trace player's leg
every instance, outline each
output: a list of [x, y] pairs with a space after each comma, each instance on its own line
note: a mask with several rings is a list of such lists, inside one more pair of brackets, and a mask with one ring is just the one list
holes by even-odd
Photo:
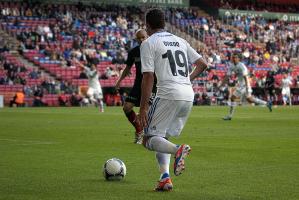
[[104, 108], [103, 95], [102, 88], [100, 87], [97, 89], [98, 101], [100, 109], [100, 112], [104, 112]]
[[167, 127], [172, 119], [174, 112], [174, 108], [170, 109], [171, 107], [168, 101], [160, 98], [155, 98], [149, 110], [148, 115], [148, 121], [149, 125], [145, 129], [145, 134], [143, 142], [143, 145], [148, 149], [156, 152], [156, 158], [159, 166], [160, 172], [160, 178], [157, 185], [155, 189], [157, 191], [168, 191], [172, 189], [172, 183], [169, 174], [170, 156], [175, 154], [178, 148], [178, 145], [172, 143], [166, 139], [166, 133]]
[[100, 112], [104, 112], [104, 105], [103, 98], [98, 98], [97, 101], [98, 99], [98, 103], [100, 110]]
[[93, 88], [89, 87], [87, 91], [86, 95], [91, 102], [92, 103], [97, 104], [97, 101], [94, 96], [95, 92]]
[[286, 89], [284, 88], [282, 88], [281, 93], [282, 101], [284, 106], [287, 105], [287, 102], [288, 98], [287, 100]]
[[174, 155], [178, 149], [177, 145], [172, 143], [165, 138], [167, 132], [176, 113], [175, 105], [175, 101], [166, 100], [166, 99], [155, 98], [152, 105], [150, 107], [148, 114], [148, 127], [145, 128], [145, 137], [144, 144], [147, 149], [158, 152], [163, 153], [172, 154]]
[[290, 107], [292, 105], [292, 101], [290, 89], [289, 87], [287, 93], [289, 105]]
[[101, 88], [96, 88], [98, 89], [94, 89], [94, 95], [93, 93], [94, 98], [96, 101], [96, 105], [100, 106], [99, 107], [99, 111], [101, 112], [104, 112], [104, 109], [103, 96]]
[[160, 175], [161, 173], [160, 178], [156, 187], [155, 190], [160, 191], [167, 191], [172, 190], [173, 186], [172, 182], [170, 178], [169, 171], [169, 167], [171, 154], [168, 154], [156, 152], [156, 158], [158, 162], [159, 165]]
[[246, 100], [250, 103], [255, 103], [255, 105], [267, 106], [270, 112], [272, 112], [272, 101], [269, 101], [267, 102], [251, 95], [252, 92], [251, 87], [248, 92], [247, 94], [246, 92]]
[[135, 129], [135, 139], [134, 143], [139, 144], [143, 143], [142, 142], [143, 134], [143, 129], [140, 125], [138, 119], [137, 121], [137, 116], [133, 109], [134, 106], [137, 106], [137, 108], [140, 104], [141, 92], [141, 88], [138, 86], [134, 85], [128, 96], [126, 97], [125, 102], [123, 108], [125, 114], [127, 118], [134, 127]]
[[135, 105], [134, 103], [128, 101], [130, 99], [126, 100], [123, 106], [123, 110], [128, 120], [133, 126], [135, 129], [135, 136], [134, 143], [138, 144], [142, 144], [143, 130], [140, 125], [138, 119], [137, 121], [137, 116], [134, 110], [133, 109]]
[[[192, 103], [190, 102], [179, 101], [176, 112], [173, 118], [169, 127], [166, 131], [167, 132], [167, 136], [172, 136], [174, 137], [179, 136], [188, 118], [192, 108]], [[177, 176], [181, 174], [185, 168], [185, 159], [189, 154], [191, 150], [190, 146], [186, 144], [181, 144], [183, 145], [180, 145], [174, 157], [174, 174]]]
[[269, 97], [268, 102], [275, 102], [275, 88], [271, 87], [270, 89], [269, 87], [269, 93], [270, 99]]
[[143, 141], [143, 145], [148, 149], [152, 151], [156, 151], [156, 159], [158, 163], [160, 172], [160, 177], [157, 185], [155, 189], [157, 191], [168, 191], [172, 189], [173, 187], [170, 176], [169, 172], [170, 160], [171, 155], [175, 155], [179, 147], [179, 146], [170, 142], [166, 139], [160, 136], [146, 136], [145, 134]]
[[257, 105], [267, 105], [267, 102], [256, 97], [249, 95], [251, 96], [247, 96], [246, 99], [249, 103], [255, 103]]
[[148, 136], [146, 133], [144, 137], [144, 141], [143, 143], [146, 148], [152, 151], [158, 152], [162, 153], [175, 155], [179, 147], [179, 146], [169, 141], [165, 138], [161, 136], [156, 135], [152, 136]]
[[[178, 136], [182, 130], [186, 122], [192, 107], [192, 102], [178, 101], [174, 101], [156, 98], [150, 108], [148, 116], [149, 120], [149, 126], [145, 129], [145, 133], [144, 146], [148, 149], [161, 154], [157, 155], [162, 155], [164, 154], [169, 155], [171, 154], [175, 156], [175, 162], [176, 160], [175, 169], [175, 174], [179, 175], [184, 168], [184, 160], [187, 155], [191, 149], [188, 145], [177, 145], [171, 142], [165, 138], [166, 135], [173, 136]], [[167, 178], [168, 175], [161, 171], [160, 181], [158, 185], [161, 190], [168, 190], [163, 187], [164, 183], [165, 185], [164, 178], [171, 181], [170, 178]], [[160, 169], [164, 169], [167, 167], [169, 172], [170, 158], [167, 162], [166, 158], [162, 163], [161, 159], [157, 159]], [[178, 172], [176, 169], [181, 169]]]
[[129, 121], [134, 127], [136, 131], [140, 131], [140, 127], [137, 119], [137, 116], [133, 109], [134, 105], [133, 103], [129, 102], [126, 101], [123, 106], [123, 110], [126, 116]]
[[223, 120], [231, 120], [234, 114], [236, 106], [237, 106], [236, 100], [237, 98], [237, 96], [233, 93], [230, 98], [230, 101], [228, 103], [229, 107], [229, 111], [228, 115], [223, 118]]

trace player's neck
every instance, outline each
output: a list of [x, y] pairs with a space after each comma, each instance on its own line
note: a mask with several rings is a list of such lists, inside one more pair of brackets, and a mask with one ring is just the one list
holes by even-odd
[[154, 29], [152, 30], [152, 34], [158, 33], [165, 32], [165, 29], [164, 28], [160, 28], [158, 29]]

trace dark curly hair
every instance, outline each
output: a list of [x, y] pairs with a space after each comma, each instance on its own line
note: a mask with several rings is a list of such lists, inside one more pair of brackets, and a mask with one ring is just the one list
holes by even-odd
[[148, 10], [145, 17], [146, 24], [148, 24], [151, 28], [152, 29], [163, 29], [165, 26], [165, 16], [164, 11], [158, 8], [153, 8], [149, 10]]

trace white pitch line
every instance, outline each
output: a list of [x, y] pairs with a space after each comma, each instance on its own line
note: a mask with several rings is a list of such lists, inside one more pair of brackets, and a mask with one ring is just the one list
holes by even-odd
[[17, 143], [19, 144], [12, 144], [15, 145], [46, 145], [59, 144], [56, 142], [47, 141], [29, 140], [20, 140], [12, 139], [4, 138], [0, 138], [0, 141], [5, 141]]

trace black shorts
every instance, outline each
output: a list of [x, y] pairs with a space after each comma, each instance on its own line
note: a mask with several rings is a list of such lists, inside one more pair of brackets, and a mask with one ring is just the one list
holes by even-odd
[[128, 96], [126, 97], [125, 102], [129, 102], [134, 104], [137, 108], [138, 107], [140, 106], [141, 94], [141, 87], [138, 87], [134, 85], [130, 92]]
[[270, 96], [274, 96], [275, 94], [275, 88], [273, 87], [268, 88], [266, 89], [268, 93]]
[[[125, 102], [129, 102], [134, 104], [137, 108], [138, 107], [140, 106], [141, 96], [141, 87], [137, 87], [134, 85], [130, 92], [128, 96], [126, 97]], [[151, 105], [152, 102], [155, 97], [155, 93], [153, 93], [157, 90], [155, 89], [154, 89], [151, 95], [149, 103]]]

